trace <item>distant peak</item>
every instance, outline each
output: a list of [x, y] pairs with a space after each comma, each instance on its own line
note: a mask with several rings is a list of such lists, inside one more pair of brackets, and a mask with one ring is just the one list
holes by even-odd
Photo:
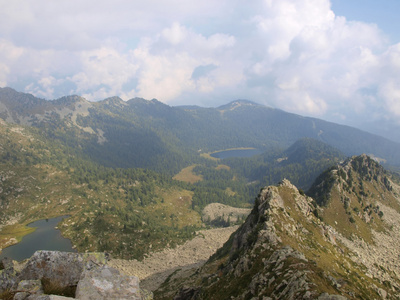
[[65, 96], [58, 99], [54, 101], [57, 103], [62, 104], [70, 104], [82, 102], [89, 102], [86, 99], [80, 96], [76, 95], [68, 95], [70, 96]]
[[119, 106], [127, 104], [123, 101], [120, 97], [114, 96], [115, 97], [111, 97], [104, 100], [104, 103], [110, 105], [114, 105]]
[[249, 106], [261, 106], [260, 104], [247, 100], [241, 99], [237, 99], [239, 100], [235, 100], [225, 105], [223, 105], [217, 108], [219, 110], [232, 110], [236, 109], [240, 107]]

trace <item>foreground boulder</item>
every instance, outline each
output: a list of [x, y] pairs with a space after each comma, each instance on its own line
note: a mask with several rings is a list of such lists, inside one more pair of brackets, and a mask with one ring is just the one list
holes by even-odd
[[85, 254], [51, 251], [37, 251], [28, 261], [22, 271], [18, 274], [13, 270], [12, 262], [6, 260], [7, 270], [5, 267], [0, 275], [5, 283], [1, 285], [0, 295], [7, 294], [8, 299], [13, 296], [15, 300], [79, 299], [84, 300], [119, 299], [131, 299], [135, 300], [152, 299], [152, 295], [147, 292], [141, 290], [139, 286], [139, 279], [134, 276], [127, 276], [121, 273], [117, 270], [106, 265], [107, 261], [107, 256], [103, 253], [91, 253]]
[[99, 267], [96, 267], [86, 270], [82, 274], [82, 276], [78, 284], [76, 294], [77, 299], [87, 300], [106, 299], [140, 299], [139, 279], [137, 277], [121, 275], [117, 270], [108, 266], [103, 266]]
[[5, 258], [0, 261], [0, 295], [4, 292], [11, 289], [17, 284], [18, 280], [16, 271], [14, 270], [13, 263], [10, 259], [6, 258]]

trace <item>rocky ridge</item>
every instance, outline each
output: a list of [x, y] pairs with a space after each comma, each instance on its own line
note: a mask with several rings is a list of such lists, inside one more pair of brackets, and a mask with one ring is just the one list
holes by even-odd
[[[268, 299], [399, 299], [400, 285], [398, 258], [400, 254], [399, 213], [398, 186], [383, 169], [366, 156], [354, 157], [328, 172], [333, 176], [322, 179], [319, 184], [325, 181], [325, 190], [329, 195], [324, 205], [319, 205], [316, 200], [307, 196], [288, 181], [284, 180], [277, 186], [266, 187], [260, 192], [253, 210], [246, 221], [220, 250], [202, 267], [198, 269], [194, 275], [188, 278], [170, 278], [155, 293], [157, 299], [250, 299], [254, 297]], [[354, 189], [343, 186], [349, 183], [351, 173]], [[328, 189], [326, 180], [330, 182]]]

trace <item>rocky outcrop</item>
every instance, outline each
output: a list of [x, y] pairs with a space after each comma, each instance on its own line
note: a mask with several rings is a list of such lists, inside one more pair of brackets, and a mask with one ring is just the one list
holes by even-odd
[[140, 289], [138, 277], [133, 276], [129, 276], [122, 274], [117, 270], [107, 265], [107, 256], [103, 253], [89, 253], [83, 254], [52, 251], [37, 251], [29, 260], [20, 273], [15, 272], [12, 261], [5, 259], [2, 262], [3, 270], [1, 270], [0, 277], [1, 278], [0, 295], [5, 294], [13, 296], [14, 300], [75, 299], [86, 300], [117, 299], [124, 299], [143, 300], [152, 299], [152, 294]]
[[[394, 271], [389, 274], [390, 269], [382, 276], [375, 272], [372, 277], [367, 271], [370, 265], [355, 259], [357, 253], [345, 243], [340, 232], [339, 219], [333, 219], [332, 225], [322, 220], [316, 212], [317, 205], [313, 199], [305, 195], [287, 180], [283, 180], [278, 186], [270, 186], [263, 189], [257, 198], [253, 209], [243, 225], [237, 230], [223, 247], [201, 268], [190, 278], [171, 280], [155, 292], [162, 299], [170, 299], [172, 294], [177, 299], [335, 299], [397, 299], [400, 291], [398, 287], [400, 280]], [[329, 208], [338, 210], [345, 209], [338, 206]], [[379, 251], [383, 257], [385, 248]], [[380, 249], [377, 243], [375, 249]]]
[[211, 225], [216, 224], [225, 224], [229, 225], [239, 223], [247, 217], [251, 210], [250, 209], [238, 208], [218, 203], [211, 203], [206, 206], [203, 210], [202, 214], [202, 218], [203, 222]]
[[18, 282], [17, 273], [14, 269], [13, 264], [14, 263], [10, 260], [11, 259], [5, 258], [0, 261], [0, 294], [4, 291], [12, 289], [17, 283]]
[[117, 270], [108, 266], [103, 266], [99, 267], [95, 266], [88, 269], [83, 272], [78, 284], [76, 294], [76, 299], [86, 300], [109, 299], [142, 299], [139, 287], [139, 281], [138, 277], [121, 275]]

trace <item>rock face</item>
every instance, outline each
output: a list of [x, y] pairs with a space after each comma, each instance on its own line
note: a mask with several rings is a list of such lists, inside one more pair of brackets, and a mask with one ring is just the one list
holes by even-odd
[[5, 258], [0, 261], [0, 293], [4, 291], [9, 290], [16, 285], [18, 280], [17, 278], [17, 274], [14, 269], [13, 264], [13, 262], [9, 259]]
[[76, 296], [77, 299], [87, 300], [106, 299], [140, 299], [139, 279], [137, 277], [121, 275], [117, 270], [107, 266], [101, 266], [88, 269], [83, 273], [77, 287]]
[[12, 262], [6, 259], [2, 263], [3, 269], [0, 274], [1, 282], [0, 291], [0, 295], [4, 294], [13, 295], [13, 299], [18, 300], [27, 299], [31, 300], [58, 299], [80, 299], [85, 300], [116, 299], [130, 299], [137, 300], [152, 299], [152, 294], [141, 290], [139, 286], [139, 279], [134, 276], [127, 276], [121, 273], [117, 270], [106, 265], [107, 261], [107, 256], [103, 253], [94, 253], [82, 254], [52, 251], [37, 251], [29, 260], [19, 274], [14, 271]]
[[[284, 180], [277, 186], [266, 187], [260, 193], [250, 214], [243, 225], [234, 233], [225, 245], [221, 248], [190, 278], [177, 278], [164, 283], [155, 293], [158, 299], [252, 299], [399, 299], [400, 291], [400, 270], [398, 264], [400, 236], [398, 232], [400, 216], [399, 186], [364, 155], [352, 159], [336, 169], [329, 170], [332, 176], [320, 179], [318, 193], [323, 205], [319, 205], [313, 198], [307, 196], [288, 181]], [[326, 196], [321, 192], [327, 192]]]

